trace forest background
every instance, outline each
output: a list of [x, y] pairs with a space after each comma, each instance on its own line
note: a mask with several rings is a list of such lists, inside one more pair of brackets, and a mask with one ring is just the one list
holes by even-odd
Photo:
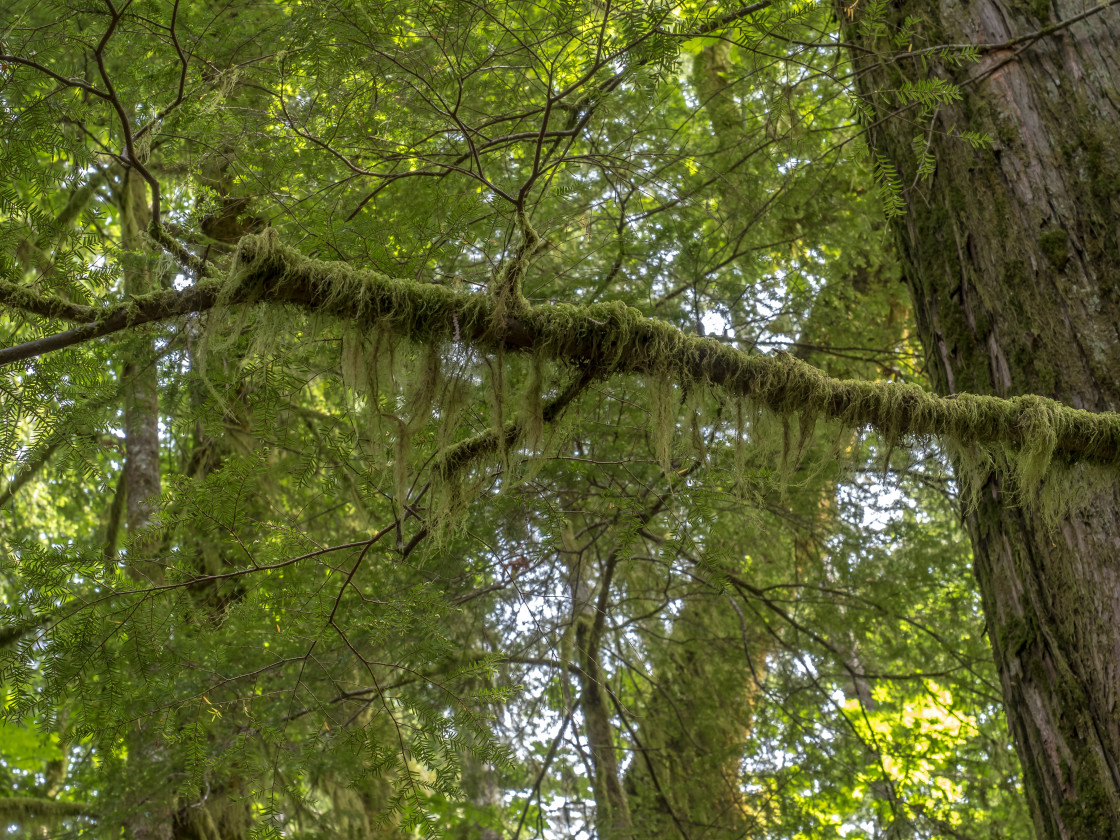
[[1116, 1], [1011, 3], [624, 2], [12, 0], [0, 12], [0, 455], [2, 462], [0, 817], [9, 836], [172, 838], [372, 837], [991, 838], [1120, 837], [1118, 494], [1120, 371], [1120, 99]]

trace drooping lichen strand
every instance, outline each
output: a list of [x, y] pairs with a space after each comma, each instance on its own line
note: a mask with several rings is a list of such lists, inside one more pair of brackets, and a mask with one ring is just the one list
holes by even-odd
[[[433, 472], [443, 480], [461, 472], [478, 458], [495, 453], [502, 442], [514, 447], [523, 441], [527, 428], [524, 416], [522, 416], [503, 424], [501, 430], [491, 428], [460, 442], [445, 447], [433, 461]], [[556, 395], [542, 404], [540, 424], [555, 422], [590, 383], [594, 377], [591, 372], [584, 370]]]
[[442, 361], [441, 348], [439, 344], [432, 343], [424, 347], [417, 362], [418, 375], [412, 378], [414, 383], [408, 402], [407, 408], [410, 428], [417, 431], [429, 418], [433, 403], [441, 381], [440, 375]]
[[689, 423], [689, 440], [692, 451], [696, 458], [702, 463], [706, 463], [708, 459], [707, 449], [708, 445], [705, 439], [704, 422], [701, 412], [701, 407], [704, 403], [701, 398], [704, 389], [695, 386], [687, 392], [685, 399], [685, 405], [688, 411]]
[[585, 365], [601, 377], [617, 374], [663, 375], [680, 384], [702, 383], [718, 387], [782, 418], [801, 412], [852, 428], [872, 427], [893, 443], [905, 437], [927, 438], [935, 435], [963, 450], [1012, 452], [1020, 483], [1034, 484], [1054, 460], [1088, 460], [1114, 467], [1120, 459], [1120, 415], [1087, 413], [1034, 395], [1009, 399], [970, 395], [942, 398], [913, 385], [834, 379], [788, 354], [763, 355], [739, 350], [716, 340], [686, 334], [670, 324], [644, 317], [639, 311], [616, 301], [582, 306], [563, 304], [533, 306], [494, 330], [495, 303], [489, 296], [458, 292], [444, 286], [394, 278], [342, 264], [309, 259], [282, 245], [273, 230], [242, 239], [224, 298], [230, 302], [284, 302], [344, 319], [356, 325], [375, 325], [420, 344], [447, 342], [456, 337], [481, 349], [536, 353], [543, 359]]
[[524, 402], [521, 419], [524, 429], [524, 443], [531, 451], [539, 448], [543, 436], [544, 426], [542, 394], [543, 386], [542, 360], [538, 354], [534, 354], [531, 359], [528, 380], [524, 396]]
[[[504, 348], [499, 347], [498, 351], [490, 361], [491, 404], [493, 421], [491, 428], [497, 435], [497, 451], [501, 461], [503, 474], [509, 475], [509, 447], [516, 445], [512, 437], [506, 434], [505, 403], [505, 369]], [[509, 425], [520, 433], [520, 425], [516, 419], [509, 421]], [[508, 482], [503, 482], [501, 486], [503, 490], [507, 488]]]
[[673, 435], [677, 420], [672, 383], [667, 376], [654, 374], [648, 380], [651, 409], [651, 440], [653, 451], [665, 475], [671, 475], [671, 460]]
[[368, 392], [369, 380], [366, 365], [365, 337], [363, 333], [351, 330], [344, 332], [341, 340], [340, 359], [341, 378], [344, 386], [359, 392]]
[[737, 396], [734, 402], [735, 415], [734, 438], [734, 475], [736, 486], [741, 488], [745, 474], [746, 466], [745, 437], [745, 418], [744, 401], [741, 396]]
[[403, 506], [408, 504], [408, 490], [409, 464], [411, 453], [412, 434], [407, 423], [399, 418], [396, 422], [397, 428], [394, 438], [393, 461], [393, 480], [394, 494], [397, 505]]

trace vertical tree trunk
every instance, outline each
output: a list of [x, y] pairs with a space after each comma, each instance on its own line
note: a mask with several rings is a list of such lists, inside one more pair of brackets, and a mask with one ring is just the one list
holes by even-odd
[[611, 717], [604, 674], [600, 662], [602, 623], [595, 621], [593, 615], [589, 613], [577, 619], [576, 636], [582, 687], [580, 707], [584, 717], [584, 727], [595, 775], [593, 781], [596, 809], [596, 825], [598, 836], [604, 840], [619, 840], [630, 836], [632, 827], [629, 806], [621, 785], [618, 758], [611, 725]]
[[[910, 1], [890, 4], [886, 29], [894, 32], [909, 13], [923, 18], [912, 50], [934, 44], [1012, 45], [982, 48], [980, 62], [957, 67], [929, 52], [921, 60], [862, 25], [860, 7], [838, 10], [853, 51], [861, 94], [875, 106], [870, 138], [874, 150], [897, 166], [910, 211], [895, 224], [918, 324], [935, 387], [943, 395], [966, 391], [1004, 396], [1036, 392], [1091, 411], [1120, 411], [1120, 16], [1113, 4], [946, 0], [938, 6]], [[1120, 838], [1120, 487], [1079, 490], [1079, 510], [1051, 529], [1008, 499], [1014, 489], [1006, 477], [992, 473], [967, 520], [988, 627], [1032, 812], [1040, 838]], [[945, 78], [959, 84], [963, 99], [919, 124], [891, 95], [903, 82]], [[974, 151], [954, 134], [967, 129], [990, 133], [994, 148]], [[930, 181], [917, 179], [916, 151], [925, 147], [937, 161]], [[1085, 19], [1032, 41], [1014, 40], [1082, 13]]]
[[[163, 580], [162, 570], [152, 556], [155, 546], [137, 536], [152, 523], [152, 500], [160, 492], [158, 381], [151, 339], [142, 335], [130, 346], [122, 371], [124, 402], [125, 462], [124, 470], [125, 520], [130, 541], [128, 563], [129, 573], [141, 583], [157, 583]], [[124, 291], [128, 296], [151, 292], [152, 278], [145, 252], [144, 232], [149, 218], [146, 187], [139, 174], [129, 168], [123, 175], [119, 199], [124, 267]], [[153, 793], [137, 805], [125, 824], [133, 840], [170, 840], [172, 835], [171, 806], [163, 786], [157, 783], [146, 788]], [[129, 772], [137, 779], [158, 776], [156, 769], [165, 758], [165, 749], [157, 740], [156, 730], [152, 726], [147, 733], [129, 730]]]
[[[572, 627], [561, 645], [562, 657], [575, 663], [578, 667], [580, 692], [577, 706], [583, 717], [583, 724], [592, 772], [592, 786], [595, 804], [595, 832], [603, 840], [623, 840], [632, 836], [632, 825], [628, 802], [622, 787], [617, 749], [614, 738], [608, 686], [601, 659], [603, 637], [607, 627], [606, 612], [609, 607], [613, 576], [620, 556], [620, 546], [614, 544], [605, 559], [596, 594], [587, 574], [590, 559], [587, 545], [580, 549], [570, 526], [563, 530], [564, 551], [562, 557], [568, 568], [568, 582], [572, 606]], [[656, 507], [645, 516], [644, 523], [657, 511]]]
[[[126, 522], [130, 537], [135, 540], [137, 534], [150, 524], [153, 512], [152, 501], [160, 492], [158, 381], [150, 339], [136, 344], [123, 367], [125, 452]], [[140, 295], [152, 291], [152, 277], [147, 262], [144, 235], [149, 219], [146, 184], [134, 170], [125, 170], [120, 199], [122, 247], [125, 252], [124, 289], [126, 295]], [[148, 552], [140, 545], [134, 544], [134, 557], [129, 557], [133, 573], [157, 582], [161, 577], [157, 567], [143, 558]]]
[[750, 734], [751, 719], [765, 665], [766, 645], [743, 625], [729, 597], [714, 588], [689, 593], [650, 677], [653, 683], [636, 726], [636, 750], [624, 777], [636, 838], [704, 838], [720, 840], [750, 836], [758, 827], [743, 790], [741, 764]]

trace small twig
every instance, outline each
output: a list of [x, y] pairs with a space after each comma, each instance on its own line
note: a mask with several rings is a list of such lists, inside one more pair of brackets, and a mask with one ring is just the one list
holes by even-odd
[[334, 617], [341, 602], [342, 597], [366, 555], [372, 546], [388, 533], [394, 531], [397, 526], [397, 520], [378, 531], [369, 539], [365, 543], [363, 548], [348, 575], [340, 588], [339, 592], [327, 621], [328, 625], [334, 626]]

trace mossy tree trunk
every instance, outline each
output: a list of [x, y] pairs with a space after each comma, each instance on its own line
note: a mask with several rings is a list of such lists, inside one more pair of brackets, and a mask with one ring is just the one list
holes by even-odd
[[[980, 62], [956, 67], [927, 53], [922, 61], [861, 24], [860, 8], [838, 9], [856, 63], [860, 92], [875, 108], [869, 136], [874, 150], [896, 165], [910, 210], [895, 225], [929, 370], [939, 393], [1044, 394], [1088, 411], [1120, 411], [1120, 77], [1120, 7], [1101, 4], [1082, 20], [1031, 41], [981, 48]], [[1025, 786], [1040, 838], [1120, 838], [1120, 488], [1085, 489], [1076, 512], [1051, 529], [1008, 499], [1014, 488], [995, 472], [986, 479], [977, 506], [965, 515], [1008, 716], [1024, 771]], [[890, 3], [888, 31], [896, 31], [908, 14], [923, 18], [912, 50], [934, 44], [1001, 45], [1085, 12], [1085, 4], [948, 0], [939, 6], [915, 2]], [[899, 85], [932, 78], [948, 79], [960, 86], [962, 99], [919, 122], [914, 109], [897, 114]], [[995, 141], [989, 150], [973, 150], [957, 136], [961, 130], [986, 131]], [[917, 178], [916, 147], [933, 153], [937, 169], [928, 181]], [[902, 55], [894, 61], [881, 61], [883, 51]]]
[[757, 828], [742, 787], [742, 760], [750, 734], [751, 717], [765, 665], [766, 649], [761, 639], [750, 637], [728, 595], [707, 587], [688, 595], [679, 616], [674, 620], [670, 640], [657, 658], [636, 730], [635, 754], [625, 774], [625, 787], [629, 798], [635, 836], [657, 838], [743, 838]]
[[[140, 579], [155, 583], [162, 581], [162, 571], [149, 558], [152, 546], [136, 542], [137, 536], [152, 523], [155, 502], [161, 487], [160, 464], [158, 379], [151, 337], [141, 333], [136, 339], [130, 355], [123, 366], [126, 507], [125, 518], [130, 538], [134, 541], [130, 558], [130, 571]], [[131, 296], [147, 294], [153, 290], [153, 279], [148, 260], [147, 243], [144, 234], [150, 220], [145, 183], [134, 169], [124, 171], [119, 199], [124, 259], [124, 293]]]
[[[150, 536], [143, 535], [153, 521], [154, 501], [160, 492], [159, 389], [151, 335], [142, 332], [133, 338], [121, 372], [122, 381], [125, 458], [124, 470], [125, 520], [129, 537], [128, 572], [141, 584], [155, 585], [163, 581], [163, 575]], [[142, 295], [152, 291], [153, 280], [144, 233], [150, 217], [146, 184], [134, 169], [124, 169], [117, 198], [120, 216], [124, 290], [127, 295]], [[133, 840], [172, 840], [171, 806], [165, 786], [144, 784], [134, 787], [138, 799], [124, 825]], [[129, 774], [133, 781], [157, 778], [167, 750], [151, 727], [147, 734], [138, 730], [129, 732]]]

